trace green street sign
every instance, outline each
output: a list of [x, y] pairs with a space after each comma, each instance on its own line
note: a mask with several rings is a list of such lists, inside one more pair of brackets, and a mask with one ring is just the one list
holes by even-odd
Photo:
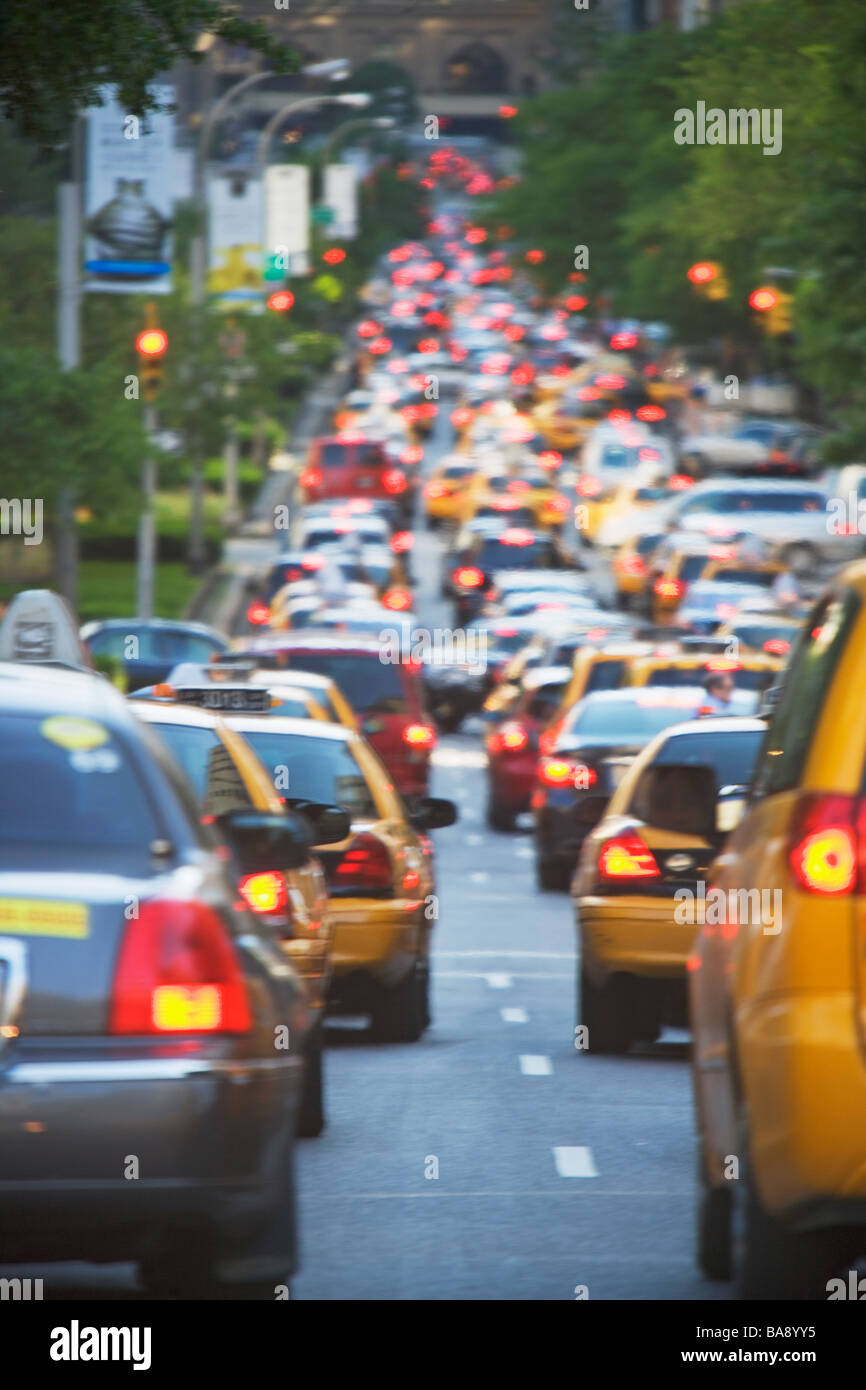
[[278, 262], [282, 258], [276, 254], [266, 255], [263, 272], [263, 279], [268, 282], [281, 282], [285, 280], [288, 274], [288, 270], [283, 266], [279, 265]]
[[312, 220], [318, 224], [330, 224], [334, 219], [334, 212], [333, 208], [327, 205], [314, 205], [312, 212]]

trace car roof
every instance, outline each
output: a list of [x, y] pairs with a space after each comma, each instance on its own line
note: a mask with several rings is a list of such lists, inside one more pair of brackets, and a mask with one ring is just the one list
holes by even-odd
[[670, 727], [660, 735], [663, 743], [685, 735], [712, 733], [766, 732], [766, 722], [757, 716], [733, 715], [719, 715], [710, 718], [704, 717], [700, 719], [685, 721]]
[[226, 712], [223, 722], [236, 731], [244, 735], [265, 730], [271, 733], [294, 734], [325, 739], [334, 742], [350, 743], [358, 737], [355, 731], [343, 725], [331, 722], [310, 720], [281, 715], [251, 714], [240, 712]]
[[196, 726], [216, 730], [223, 726], [224, 721], [214, 712], [192, 704], [143, 700], [130, 701], [130, 706], [135, 716], [149, 722]]
[[686, 497], [700, 496], [707, 492], [722, 490], [744, 492], [748, 493], [775, 492], [781, 493], [792, 492], [807, 494], [824, 491], [820, 483], [790, 479], [768, 478], [764, 479], [748, 478], [721, 477], [717, 479], [704, 479], [682, 495]]
[[32, 662], [0, 662], [0, 710], [11, 711], [23, 710], [30, 713], [57, 714], [89, 718], [129, 726], [131, 719], [124, 697], [107, 679], [95, 672], [78, 671]]
[[381, 643], [366, 636], [314, 629], [302, 629], [299, 633], [285, 632], [269, 634], [257, 634], [241, 639], [241, 644], [236, 650], [243, 652], [248, 650], [252, 653], [276, 650], [307, 650], [312, 651], [325, 650], [356, 653], [366, 655], [381, 652]]
[[138, 628], [165, 630], [179, 632], [189, 635], [199, 635], [225, 642], [226, 638], [223, 634], [206, 624], [192, 621], [159, 618], [143, 619], [135, 617], [126, 617], [90, 621], [82, 626], [81, 635], [84, 640], [99, 631], [119, 628], [123, 630]]

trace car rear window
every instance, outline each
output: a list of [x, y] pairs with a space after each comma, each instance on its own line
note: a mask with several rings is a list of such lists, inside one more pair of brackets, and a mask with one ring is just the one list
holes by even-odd
[[[692, 686], [703, 681], [708, 672], [706, 667], [693, 667], [683, 668], [671, 666], [654, 668], [650, 673], [647, 685], [654, 687], [675, 687]], [[732, 672], [736, 689], [752, 691], [760, 691], [772, 684], [777, 677], [777, 673], [770, 669], [766, 670], [741, 668]]]
[[207, 727], [170, 723], [154, 723], [151, 727], [156, 735], [162, 740], [189, 781], [202, 808], [207, 815], [220, 816], [230, 811], [252, 809], [253, 803], [236, 764], [215, 731]]
[[622, 700], [579, 702], [567, 720], [557, 742], [557, 748], [564, 750], [570, 747], [592, 742], [634, 744], [646, 743], [655, 735], [672, 724], [694, 717], [700, 705], [702, 691], [693, 690], [691, 699], [672, 691], [669, 698], [661, 698], [657, 693], [639, 692], [633, 700]]
[[586, 685], [586, 693], [614, 689], [620, 686], [626, 665], [625, 660], [609, 660], [595, 662], [590, 669]]
[[339, 806], [351, 814], [359, 817], [378, 818], [378, 811], [363, 773], [350, 749], [341, 741], [273, 731], [263, 727], [261, 731], [245, 734], [246, 738], [273, 778], [283, 768], [288, 770], [287, 799], [301, 798]]
[[479, 550], [477, 558], [480, 567], [488, 573], [503, 569], [544, 568], [550, 567], [552, 563], [552, 552], [549, 542], [539, 539], [526, 543], [508, 543], [498, 538], [484, 540]]
[[707, 564], [707, 556], [699, 554], [697, 555], [688, 555], [682, 558], [679, 570], [679, 576], [684, 579], [691, 580], [697, 579], [701, 575]]
[[106, 725], [97, 720], [66, 716], [0, 714], [0, 852], [7, 863], [14, 862], [17, 847], [42, 847], [128, 849], [140, 851], [163, 834], [156, 812], [127, 748]]
[[409, 706], [407, 690], [408, 677], [398, 663], [383, 662], [377, 653], [351, 653], [322, 650], [285, 652], [285, 666], [327, 676], [334, 680], [354, 710], [361, 713], [408, 714]]
[[776, 573], [768, 570], [731, 568], [717, 571], [713, 577], [718, 583], [749, 584], [770, 589], [776, 577]]
[[674, 735], [665, 742], [652, 760], [652, 765], [689, 764], [704, 764], [714, 767], [718, 789], [728, 786], [747, 786], [750, 782], [763, 737], [762, 729], [711, 732], [708, 728], [707, 732]]

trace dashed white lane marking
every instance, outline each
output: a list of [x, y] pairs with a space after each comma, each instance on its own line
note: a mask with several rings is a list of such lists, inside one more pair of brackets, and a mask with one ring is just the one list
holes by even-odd
[[490, 988], [499, 989], [503, 989], [510, 988], [512, 984], [512, 976], [509, 974], [494, 972], [480, 977], [486, 979]]
[[500, 1010], [502, 1020], [507, 1023], [518, 1024], [528, 1023], [529, 1016], [526, 1010], [521, 1007], [509, 1007]]
[[543, 1055], [522, 1054], [519, 1059], [521, 1074], [535, 1076], [547, 1076], [552, 1074], [553, 1070], [551, 1059]]
[[527, 846], [517, 846], [514, 851], [514, 857], [522, 859], [531, 859], [535, 857], [535, 851]]
[[[466, 971], [443, 971], [437, 969], [436, 973], [437, 979], [482, 979], [488, 981], [492, 988], [509, 988], [513, 979], [528, 980], [557, 980], [570, 981], [573, 985], [573, 975], [553, 972], [514, 972], [506, 974]], [[507, 983], [494, 983], [494, 981], [507, 981]]]
[[560, 1177], [569, 1178], [588, 1178], [600, 1176], [595, 1165], [591, 1148], [584, 1146], [558, 1146], [553, 1149], [555, 1163], [557, 1171]]
[[484, 843], [484, 836], [477, 834], [468, 834], [465, 838], [465, 843], [472, 845], [478, 845]]
[[477, 871], [469, 874], [470, 881], [477, 883], [488, 883], [490, 875], [487, 871]]

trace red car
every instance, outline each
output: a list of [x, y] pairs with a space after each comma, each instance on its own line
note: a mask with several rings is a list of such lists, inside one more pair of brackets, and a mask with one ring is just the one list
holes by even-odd
[[[435, 729], [425, 707], [419, 665], [407, 659], [382, 660], [386, 653], [378, 634], [374, 639], [347, 633], [302, 631], [295, 633], [269, 633], [253, 638], [243, 652], [232, 653], [232, 659], [254, 656], [260, 667], [279, 669], [294, 668], [332, 677], [357, 714], [360, 728], [388, 769], [400, 794], [408, 800], [428, 795], [430, 760], [435, 741]], [[394, 632], [399, 634], [402, 626], [395, 621]]]
[[337, 498], [363, 497], [389, 499], [405, 508], [408, 504], [410, 491], [405, 470], [396, 466], [384, 443], [368, 439], [362, 433], [344, 432], [336, 435], [318, 437], [312, 441], [305, 467], [299, 478], [303, 502], [308, 503]]
[[513, 829], [515, 817], [530, 810], [538, 769], [540, 734], [555, 712], [571, 676], [570, 667], [533, 667], [523, 676], [523, 690], [503, 721], [498, 722], [485, 735], [488, 787], [486, 815], [488, 825], [495, 830], [505, 831]]

